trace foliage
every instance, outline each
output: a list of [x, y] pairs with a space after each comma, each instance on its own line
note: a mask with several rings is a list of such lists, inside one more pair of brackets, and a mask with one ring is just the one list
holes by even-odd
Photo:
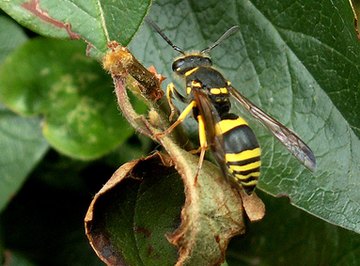
[[[173, 42], [186, 50], [203, 49], [234, 24], [240, 25], [240, 32], [224, 42], [211, 53], [214, 63], [235, 86], [264, 110], [297, 132], [314, 151], [318, 162], [317, 170], [312, 174], [301, 165], [264, 129], [254, 120], [250, 120], [264, 151], [261, 182], [258, 187], [267, 206], [267, 215], [263, 221], [248, 226], [246, 236], [231, 241], [227, 254], [227, 265], [252, 264], [271, 265], [304, 264], [304, 253], [308, 265], [359, 265], [360, 199], [358, 191], [360, 186], [360, 140], [359, 100], [360, 47], [353, 24], [353, 15], [350, 5], [345, 1], [326, 2], [302, 1], [247, 1], [235, 0], [187, 1], [161, 0], [150, 5], [150, 1], [63, 1], [35, 0], [1, 1], [0, 8], [7, 14], [0, 17], [0, 111], [0, 194], [1, 224], [0, 257], [8, 262], [19, 260], [25, 265], [37, 264], [68, 265], [100, 265], [86, 242], [82, 227], [82, 220], [92, 197], [121, 164], [151, 152], [154, 146], [145, 138], [138, 136], [118, 111], [110, 77], [102, 70], [98, 61], [104, 56], [109, 41], [114, 40], [129, 48], [144, 66], [154, 65], [159, 73], [172, 80], [171, 62], [176, 53], [142, 21], [147, 13], [156, 21]], [[128, 217], [113, 235], [122, 255], [134, 264], [156, 264], [164, 258], [169, 265], [176, 261], [178, 255], [164, 237], [178, 227], [183, 201], [183, 187], [176, 174], [169, 174], [168, 178], [147, 180], [144, 184], [125, 184], [119, 202], [109, 210], [113, 217]], [[196, 133], [196, 124], [190, 121], [184, 126], [187, 132]], [[150, 240], [144, 227], [133, 227], [139, 222], [151, 227]], [[133, 104], [140, 113], [145, 109], [143, 103], [135, 100]], [[168, 211], [164, 217], [157, 215], [158, 207]], [[277, 199], [268, 195], [285, 195], [289, 200]], [[137, 262], [129, 257], [140, 255]], [[236, 106], [235, 112], [242, 112], [241, 107]], [[36, 36], [29, 29], [47, 38]], [[174, 197], [169, 199], [169, 189]]]

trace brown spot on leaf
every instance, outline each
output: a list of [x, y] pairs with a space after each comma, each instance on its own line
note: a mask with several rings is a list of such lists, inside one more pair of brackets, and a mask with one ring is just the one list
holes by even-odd
[[147, 238], [151, 237], [151, 232], [147, 229], [143, 227], [137, 226], [135, 226], [134, 229], [135, 232], [138, 233], [142, 234], [143, 235]]
[[104, 234], [101, 232], [95, 233], [94, 231], [93, 236], [93, 241], [97, 243], [98, 247], [101, 247], [97, 250], [95, 250], [98, 256], [101, 256], [103, 261], [105, 261], [110, 265], [125, 265], [125, 264], [122, 257], [119, 252], [118, 253], [111, 244], [109, 238], [106, 234]]
[[87, 41], [85, 41], [87, 44], [86, 51], [86, 55], [89, 56], [90, 56], [91, 51], [94, 47], [93, 44], [92, 44]]
[[56, 27], [58, 28], [62, 28], [66, 30], [68, 34], [71, 39], [80, 39], [80, 35], [76, 33], [71, 30], [71, 24], [60, 21], [53, 18], [44, 10], [40, 7], [40, 3], [39, 0], [31, 0], [28, 2], [26, 2], [21, 5], [22, 7], [32, 13], [40, 19], [47, 23], [51, 24]]
[[150, 256], [151, 256], [154, 251], [154, 249], [150, 244], [147, 249], [147, 255]]

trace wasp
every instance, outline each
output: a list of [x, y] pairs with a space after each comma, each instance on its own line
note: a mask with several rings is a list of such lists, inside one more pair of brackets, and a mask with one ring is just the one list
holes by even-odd
[[161, 134], [164, 135], [169, 133], [185, 119], [191, 112], [198, 123], [199, 140], [200, 146], [197, 150], [200, 154], [197, 174], [202, 166], [206, 150], [210, 148], [225, 178], [243, 188], [247, 194], [251, 194], [255, 188], [260, 174], [261, 158], [261, 150], [255, 134], [244, 119], [236, 114], [230, 112], [231, 104], [230, 100], [234, 99], [242, 105], [252, 116], [263, 124], [302, 164], [312, 171], [316, 169], [316, 160], [312, 151], [294, 132], [266, 113], [254, 104], [237, 90], [232, 85], [220, 72], [213, 67], [209, 52], [230, 36], [239, 30], [239, 26], [234, 26], [229, 29], [213, 44], [199, 52], [185, 52], [173, 43], [153, 21], [147, 18], [147, 22], [173, 49], [182, 55], [172, 63], [172, 70], [179, 76], [185, 80], [186, 90], [186, 97], [181, 94], [171, 82], [167, 87], [166, 96], [171, 109], [170, 121], [176, 111], [173, 101], [174, 96], [182, 102], [187, 104], [186, 108], [182, 111], [175, 122]]

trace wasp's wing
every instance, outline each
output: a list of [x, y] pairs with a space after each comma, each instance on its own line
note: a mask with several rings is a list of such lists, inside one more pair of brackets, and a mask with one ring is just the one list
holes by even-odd
[[205, 123], [206, 135], [207, 141], [215, 158], [221, 169], [223, 176], [227, 178], [227, 168], [225, 162], [225, 157], [224, 144], [223, 139], [221, 134], [217, 134], [216, 130], [217, 126], [216, 125], [220, 120], [219, 114], [211, 102], [206, 92], [201, 89], [196, 88], [192, 88], [192, 93], [196, 102], [199, 113], [203, 118]]
[[266, 126], [281, 143], [301, 162], [309, 169], [312, 171], [314, 171], [316, 167], [316, 160], [314, 155], [311, 149], [292, 131], [275, 119], [268, 115], [249, 100], [245, 97], [233, 87], [229, 86], [229, 90], [232, 96], [244, 106], [250, 113], [253, 116]]

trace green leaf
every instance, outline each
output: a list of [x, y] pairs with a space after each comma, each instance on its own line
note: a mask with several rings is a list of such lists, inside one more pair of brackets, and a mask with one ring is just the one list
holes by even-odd
[[27, 38], [22, 29], [12, 21], [10, 19], [3, 16], [0, 16], [0, 41], [1, 39], [0, 46], [0, 63], [2, 63], [6, 56], [17, 47], [23, 43], [27, 40]]
[[[27, 119], [22, 118], [7, 110], [0, 104], [0, 149], [2, 153], [0, 160], [0, 212], [4, 209], [19, 189], [30, 172], [43, 156], [46, 151], [48, 146], [43, 137], [40, 130], [40, 120], [35, 118]], [[0, 16], [0, 62], [2, 62], [10, 52], [26, 41], [26, 37], [22, 29], [8, 18]]]
[[123, 45], [127, 45], [137, 30], [150, 5], [150, 0], [132, 1], [93, 1], [73, 0], [67, 1], [63, 0], [59, 0], [55, 2], [51, 0], [15, 0], [13, 1], [1, 1], [0, 8], [2, 9], [21, 24], [42, 35], [51, 37], [60, 38], [83, 39], [90, 45], [91, 53], [98, 58], [107, 51], [107, 42], [114, 40], [117, 41]]
[[[240, 31], [228, 39], [211, 52], [214, 64], [231, 81], [234, 86], [264, 110], [295, 131], [314, 151], [318, 164], [315, 173], [309, 172], [295, 159], [263, 128], [255, 121], [250, 119], [250, 124], [256, 132], [263, 150], [262, 174], [258, 188], [272, 195], [287, 195], [294, 205], [329, 222], [360, 233], [360, 198], [358, 192], [360, 188], [360, 147], [359, 136], [360, 84], [359, 80], [360, 68], [360, 45], [354, 33], [352, 11], [347, 1], [317, 3], [313, 1], [305, 1], [301, 3], [290, 1], [271, 2], [267, 1], [210, 1], [204, 2], [198, 1], [182, 2], [163, 0], [154, 5], [150, 15], [175, 44], [186, 50], [203, 49], [217, 39], [225, 30], [234, 25], [240, 25]], [[131, 49], [139, 59], [147, 65], [154, 65], [160, 73], [171, 78], [171, 66], [172, 58], [178, 55], [160, 36], [145, 26], [131, 43]], [[198, 130], [193, 122], [189, 127], [194, 133]], [[236, 105], [234, 112], [240, 113], [242, 109]], [[162, 14], [173, 14], [176, 9], [176, 16], [167, 16]]]
[[291, 207], [286, 199], [277, 199], [261, 194], [267, 206], [267, 214], [263, 221], [259, 223], [249, 225], [245, 236], [233, 239], [230, 243], [227, 255], [227, 261], [229, 266], [236, 265], [322, 265], [359, 265], [360, 251], [359, 247], [360, 241], [359, 235], [353, 232], [331, 225], [297, 209]]
[[29, 173], [40, 160], [47, 150], [48, 146], [41, 133], [39, 119], [34, 118], [30, 119], [26, 119], [18, 116], [0, 106], [0, 149], [2, 153], [0, 157], [0, 211], [2, 211], [14, 196], [27, 177]]
[[113, 149], [127, 139], [134, 132], [118, 112], [112, 91], [112, 84], [110, 78], [100, 67], [98, 63], [84, 55], [85, 46], [79, 42], [37, 39], [27, 43], [8, 58], [0, 70], [0, 100], [13, 110], [23, 115], [44, 115], [43, 132], [45, 137], [54, 148], [71, 157], [83, 159], [91, 159], [99, 157]]

